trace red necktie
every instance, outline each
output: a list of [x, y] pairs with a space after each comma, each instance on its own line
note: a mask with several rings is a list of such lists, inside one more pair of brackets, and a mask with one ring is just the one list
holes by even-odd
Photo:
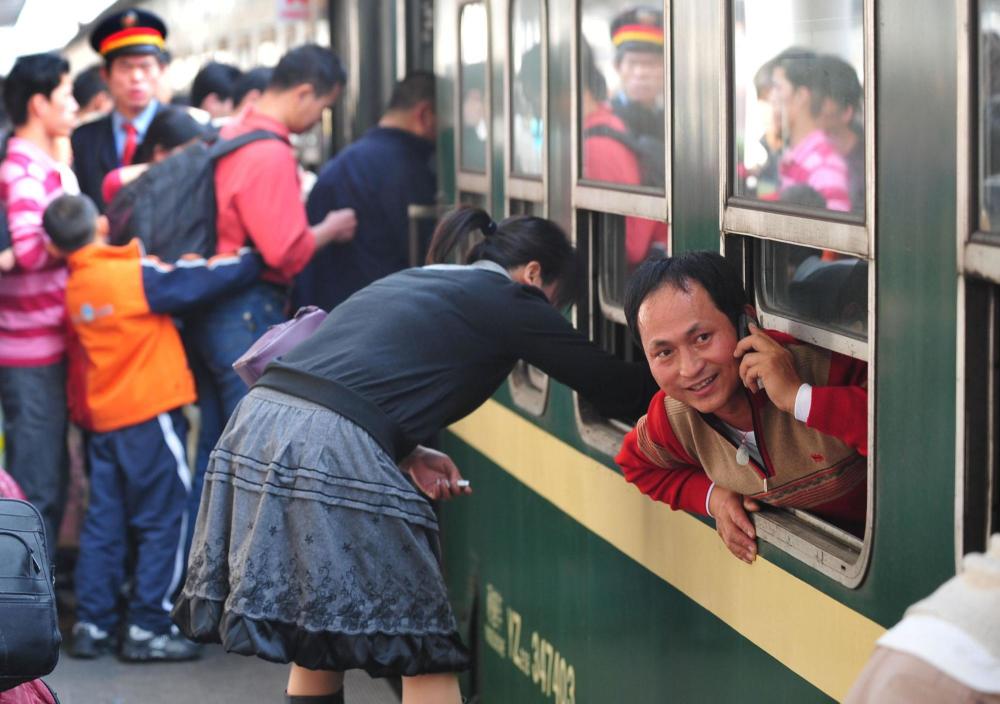
[[127, 166], [131, 164], [135, 153], [137, 144], [136, 142], [137, 132], [135, 126], [130, 123], [125, 123], [123, 126], [126, 136], [122, 158], [122, 165]]

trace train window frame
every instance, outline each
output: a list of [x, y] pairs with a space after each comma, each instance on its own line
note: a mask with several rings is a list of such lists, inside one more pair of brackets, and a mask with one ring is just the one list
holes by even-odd
[[[735, 126], [733, 122], [735, 85], [734, 80], [734, 0], [718, 0], [725, 27], [721, 49], [722, 79], [720, 83], [719, 147], [720, 161], [719, 207], [722, 251], [741, 259], [745, 282], [754, 288], [755, 304], [762, 324], [817, 346], [867, 361], [869, 385], [867, 414], [868, 436], [866, 520], [863, 539], [858, 539], [806, 512], [773, 508], [753, 515], [758, 537], [848, 588], [858, 588], [867, 572], [873, 546], [875, 494], [875, 400], [877, 380], [875, 346], [877, 338], [876, 304], [875, 211], [877, 184], [875, 176], [876, 115], [875, 30], [875, 0], [862, 0], [864, 84], [865, 205], [863, 222], [852, 220], [850, 215], [812, 211], [789, 205], [767, 203], [734, 195]], [[868, 262], [868, 328], [865, 341], [765, 309], [758, 293], [760, 252], [766, 241], [826, 249], [860, 258]]]
[[874, 0], [863, 0], [864, 84], [865, 205], [863, 222], [858, 222], [850, 215], [827, 211], [809, 212], [800, 207], [764, 202], [736, 195], [733, 174], [733, 147], [736, 136], [732, 118], [734, 114], [734, 0], [718, 0], [725, 27], [721, 58], [723, 79], [720, 83], [720, 123], [719, 128], [721, 169], [720, 194], [721, 231], [830, 250], [874, 261], [874, 220], [876, 195], [875, 164], [876, 123], [875, 118], [875, 23]]
[[[573, 0], [571, 47], [571, 193], [571, 233], [578, 250], [584, 245], [587, 251], [583, 253], [587, 283], [580, 295], [586, 297], [583, 305], [573, 306], [573, 322], [578, 328], [583, 321], [589, 339], [595, 340], [597, 325], [607, 323], [624, 327], [624, 311], [603, 301], [599, 283], [599, 259], [595, 254], [597, 243], [591, 234], [581, 235], [583, 227], [589, 228], [593, 215], [607, 214], [625, 217], [634, 216], [664, 222], [669, 226], [672, 209], [672, 52], [672, 0], [664, 0], [656, 4], [662, 7], [666, 44], [664, 52], [664, 192], [640, 188], [627, 189], [611, 184], [585, 180], [581, 177], [580, 90], [580, 54], [581, 0]], [[586, 445], [612, 458], [616, 455], [625, 435], [631, 427], [621, 420], [602, 416], [575, 391], [573, 397], [575, 424], [580, 437]], [[672, 250], [672, 230], [667, 243], [668, 251]]]
[[672, 210], [671, 148], [672, 142], [672, 64], [673, 42], [668, 40], [672, 35], [672, 0], [664, 0], [660, 3], [650, 3], [661, 6], [663, 14], [664, 36], [668, 38], [664, 51], [664, 188], [662, 193], [657, 189], [638, 187], [627, 188], [614, 184], [586, 180], [581, 176], [582, 162], [581, 154], [582, 144], [580, 132], [580, 68], [581, 0], [574, 0], [571, 39], [571, 152], [572, 188], [571, 196], [573, 208], [626, 216], [635, 216], [663, 221], [669, 223]]
[[[493, 76], [492, 33], [491, 3], [486, 0], [463, 0], [456, 5], [456, 55], [456, 90], [453, 108], [453, 117], [455, 128], [455, 163], [456, 191], [474, 193], [484, 197], [488, 212], [491, 208], [491, 177], [493, 166]], [[485, 158], [484, 173], [474, 172], [463, 169], [462, 105], [463, 101], [462, 80], [462, 48], [461, 23], [462, 15], [466, 7], [475, 4], [481, 4], [485, 14], [486, 28], [485, 89], [484, 94], [486, 121]]]
[[[514, 147], [513, 132], [514, 128], [513, 101], [514, 80], [513, 57], [513, 37], [514, 3], [531, 0], [510, 0], [507, 4], [507, 42], [504, 64], [504, 89], [505, 101], [504, 110], [505, 128], [504, 153], [505, 215], [510, 216], [514, 210], [514, 202], [518, 201], [541, 205], [540, 215], [547, 218], [548, 212], [549, 155], [548, 151], [549, 107], [548, 88], [549, 84], [548, 61], [548, 0], [537, 0], [541, 17], [541, 33], [540, 40], [541, 66], [543, 134], [541, 173], [540, 178], [531, 178], [517, 173], [514, 168]], [[543, 416], [547, 407], [551, 384], [548, 375], [522, 361], [518, 361], [508, 378], [508, 386], [513, 402], [521, 409], [535, 416]]]
[[[983, 158], [981, 113], [983, 97], [980, 64], [980, 4], [974, 0], [958, 0], [956, 13], [957, 27], [956, 199], [957, 309], [956, 355], [959, 365], [956, 381], [956, 432], [954, 541], [956, 569], [962, 570], [962, 558], [967, 552], [984, 549], [986, 536], [1000, 527], [1000, 510], [994, 514], [975, 500], [997, 492], [1000, 481], [1000, 460], [997, 455], [996, 417], [1000, 410], [996, 375], [998, 308], [1000, 304], [1000, 248], [997, 234], [984, 232], [980, 227], [981, 167]], [[994, 347], [984, 352], [976, 343], [976, 330], [986, 332]]]

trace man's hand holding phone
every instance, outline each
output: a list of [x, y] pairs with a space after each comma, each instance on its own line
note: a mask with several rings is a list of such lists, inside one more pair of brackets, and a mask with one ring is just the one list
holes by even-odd
[[758, 384], [764, 389], [775, 406], [786, 413], [794, 413], [796, 395], [802, 382], [794, 366], [793, 358], [790, 351], [767, 335], [756, 323], [752, 321], [748, 323], [749, 334], [738, 342], [734, 352], [734, 357], [741, 358], [739, 373], [744, 385], [753, 392], [758, 390]]

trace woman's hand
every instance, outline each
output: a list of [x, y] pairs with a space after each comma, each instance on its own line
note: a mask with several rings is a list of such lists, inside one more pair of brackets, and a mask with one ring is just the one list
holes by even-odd
[[457, 467], [447, 454], [418, 445], [400, 464], [400, 468], [408, 473], [420, 490], [432, 500], [449, 499], [455, 496], [472, 493], [471, 489], [463, 479]]

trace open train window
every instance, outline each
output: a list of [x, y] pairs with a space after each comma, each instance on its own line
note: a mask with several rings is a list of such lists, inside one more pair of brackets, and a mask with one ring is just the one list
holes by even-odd
[[[831, 3], [820, 0], [789, 0], [785, 12], [776, 13], [770, 0], [728, 0], [726, 8], [729, 27], [726, 58], [727, 94], [723, 112], [723, 129], [728, 138], [722, 190], [724, 247], [727, 256], [739, 260], [763, 325], [815, 345], [868, 362], [870, 390], [874, 357], [869, 346], [874, 326], [874, 249], [873, 70], [874, 2], [858, 0]], [[857, 586], [863, 578], [870, 553], [873, 521], [873, 459], [869, 456], [866, 516], [863, 537], [853, 535], [802, 510], [769, 509], [753, 517], [761, 538], [849, 587]], [[874, 394], [868, 394], [869, 447], [873, 444]]]
[[[628, 0], [582, 0], [578, 3], [574, 37], [573, 148], [574, 185], [572, 190], [578, 247], [585, 261], [588, 285], [581, 295], [577, 311], [578, 320], [595, 342], [626, 362], [645, 359], [625, 325], [623, 302], [625, 283], [630, 273], [646, 258], [663, 256], [669, 252], [668, 220], [670, 191], [668, 184], [670, 121], [665, 109], [669, 104], [669, 63], [667, 15], [661, 5], [637, 4]], [[625, 433], [636, 419], [602, 418], [589, 404], [577, 397], [578, 426], [585, 441], [608, 455], [615, 455]]]
[[491, 125], [492, 103], [488, 6], [481, 0], [463, 3], [459, 6], [458, 23], [458, 96], [455, 119], [458, 150], [456, 182], [459, 190], [482, 196], [485, 203], [489, 202], [489, 175], [491, 168]]
[[[506, 194], [508, 215], [531, 215], [545, 217], [547, 213], [547, 179], [548, 165], [546, 140], [548, 107], [547, 94], [547, 33], [545, 0], [511, 0], [509, 7], [509, 43], [505, 76], [506, 82]], [[509, 378], [509, 386], [513, 400], [520, 407], [536, 415], [543, 414], [548, 400], [549, 380], [545, 373], [521, 361], [517, 363]]]
[[961, 365], [957, 393], [957, 412], [964, 431], [958, 437], [956, 517], [956, 559], [970, 551], [983, 551], [989, 535], [1000, 530], [1000, 335], [1000, 0], [979, 0], [977, 11], [969, 17], [969, 5], [959, 3], [960, 51], [958, 86], [959, 124], [968, 126], [958, 133], [958, 207], [957, 226], [960, 268], [958, 358]]

